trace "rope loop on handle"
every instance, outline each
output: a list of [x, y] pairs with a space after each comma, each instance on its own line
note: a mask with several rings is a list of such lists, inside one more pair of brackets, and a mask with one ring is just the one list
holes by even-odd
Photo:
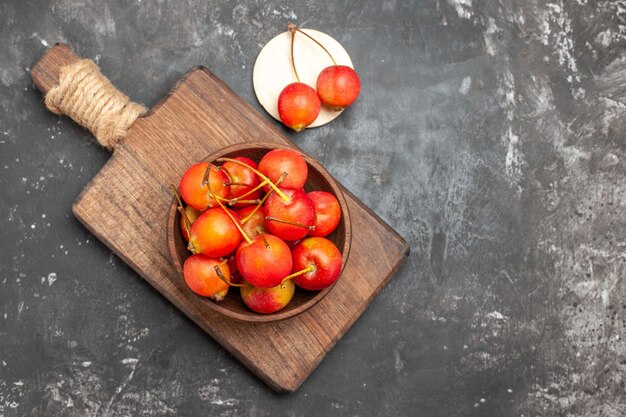
[[116, 88], [111, 83], [100, 71], [98, 67], [91, 59], [81, 59], [62, 68], [58, 85], [49, 90], [45, 97], [45, 105], [52, 112], [58, 114], [65, 114], [81, 125], [91, 131], [101, 145], [111, 150], [126, 136], [127, 130], [138, 117], [148, 111], [143, 105], [133, 102]]

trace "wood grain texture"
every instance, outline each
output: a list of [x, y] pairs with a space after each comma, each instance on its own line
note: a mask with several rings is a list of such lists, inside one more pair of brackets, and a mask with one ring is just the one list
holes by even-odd
[[64, 44], [59, 43], [50, 48], [31, 70], [31, 75], [34, 82], [37, 87], [44, 95], [53, 87], [58, 83], [62, 66], [70, 64], [80, 59], [71, 48]]
[[[267, 323], [248, 323], [226, 318], [208, 308], [183, 287], [169, 258], [166, 231], [167, 213], [171, 200], [168, 184], [176, 183], [188, 166], [225, 146], [258, 140], [296, 147], [250, 106], [205, 68], [198, 67], [189, 71], [164, 99], [132, 125], [124, 142], [117, 147], [109, 161], [80, 195], [73, 206], [73, 212], [82, 223], [153, 286], [276, 391], [287, 392], [296, 390], [361, 314], [395, 272], [408, 252], [408, 246], [401, 237], [344, 188], [344, 192], [351, 215], [353, 233], [351, 252], [341, 279], [323, 300], [306, 312], [289, 320]], [[40, 61], [38, 74], [54, 74], [45, 61]]]

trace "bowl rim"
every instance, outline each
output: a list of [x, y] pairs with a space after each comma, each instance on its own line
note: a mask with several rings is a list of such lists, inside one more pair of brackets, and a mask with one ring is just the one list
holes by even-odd
[[317, 170], [329, 184], [333, 195], [337, 198], [340, 206], [345, 232], [343, 248], [339, 248], [342, 255], [342, 267], [339, 277], [331, 286], [319, 291], [307, 301], [295, 308], [288, 310], [281, 310], [277, 312], [268, 314], [257, 313], [251, 310], [246, 312], [234, 311], [211, 299], [195, 294], [189, 289], [184, 281], [182, 263], [179, 257], [174, 233], [178, 233], [178, 223], [177, 218], [179, 214], [177, 207], [177, 200], [173, 197], [168, 210], [166, 236], [168, 241], [169, 257], [176, 270], [177, 279], [183, 280], [184, 289], [203, 301], [203, 305], [207, 305], [210, 309], [230, 318], [247, 322], [272, 322], [291, 318], [303, 313], [319, 303], [332, 289], [342, 277], [349, 255], [352, 237], [350, 211], [341, 187], [328, 171], [317, 161], [298, 148], [284, 144], [258, 141], [235, 144], [222, 148], [201, 159], [201, 161], [213, 162], [223, 155], [239, 151], [254, 149], [261, 149], [269, 151], [276, 149], [289, 149], [294, 150], [303, 156], [309, 166]]

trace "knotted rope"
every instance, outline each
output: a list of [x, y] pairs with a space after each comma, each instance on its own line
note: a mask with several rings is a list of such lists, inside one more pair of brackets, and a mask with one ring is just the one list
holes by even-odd
[[111, 150], [125, 137], [127, 130], [136, 118], [147, 111], [143, 105], [133, 102], [129, 98], [114, 87], [111, 83], [100, 71], [98, 67], [92, 60], [82, 59], [62, 68], [58, 85], [49, 90], [45, 97], [45, 104], [49, 110], [57, 114], [65, 114], [92, 132], [100, 144]]

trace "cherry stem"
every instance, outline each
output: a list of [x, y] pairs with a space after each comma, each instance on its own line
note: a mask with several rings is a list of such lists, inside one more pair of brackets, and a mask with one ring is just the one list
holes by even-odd
[[247, 204], [257, 204], [261, 201], [260, 199], [248, 200], [240, 200], [234, 201], [214, 194], [213, 193], [213, 197], [217, 200], [228, 203], [229, 206], [232, 206], [238, 202], [239, 202]]
[[229, 206], [232, 206], [237, 203], [248, 204], [257, 204], [262, 200], [258, 199], [253, 199], [255, 200], [238, 200], [235, 202], [229, 201]]
[[190, 233], [191, 223], [184, 208], [182, 200], [178, 191], [174, 185], [170, 183], [170, 188], [174, 195], [177, 200], [178, 204], [177, 208], [181, 215], [183, 219], [183, 226], [188, 237], [191, 237]]
[[254, 215], [265, 202], [269, 196], [269, 195], [273, 193], [273, 190], [272, 190], [266, 194], [260, 201], [250, 214], [249, 214], [241, 220], [241, 223], [244, 224]]
[[[303, 34], [313, 41], [325, 51], [329, 56], [335, 66], [337, 66], [337, 64], [334, 58], [330, 52], [318, 41], [316, 39], [297, 27], [295, 24], [289, 22], [288, 27], [291, 33], [292, 31], [292, 37], [296, 30], [297, 31]], [[292, 49], [293, 47], [293, 37], [292, 39]], [[293, 59], [293, 51], [292, 53], [292, 61]], [[293, 27], [293, 32], [292, 30]]]
[[[265, 202], [274, 191], [275, 190], [270, 190], [260, 201], [257, 206], [253, 209], [251, 213], [241, 220], [241, 224], [245, 224], [259, 209]], [[276, 183], [277, 185], [281, 183], [287, 175], [286, 173], [283, 173]]]
[[297, 272], [291, 274], [284, 278], [283, 279], [281, 282], [281, 284], [300, 275], [302, 275], [313, 271], [316, 268], [312, 265], [311, 265], [306, 268]]
[[271, 247], [269, 243], [262, 232], [263, 231], [257, 230], [257, 234], [260, 236], [263, 241], [265, 245], [266, 249], [271, 249]]
[[[232, 181], [232, 177], [230, 173], [224, 168], [220, 166], [216, 166], [212, 163], [208, 163], [207, 169], [206, 169], [202, 179], [201, 184], [202, 187], [206, 186], [209, 190], [210, 192], [210, 185], [209, 181], [211, 168], [215, 167], [216, 170], [222, 170], [225, 172], [229, 179], [229, 181]], [[222, 188], [229, 186], [227, 185], [229, 184], [223, 183], [222, 184]]]
[[[226, 167], [220, 166], [216, 169], [224, 171], [231, 182], [233, 181], [233, 177], [229, 171], [225, 168]], [[225, 186], [225, 184], [222, 185]]]
[[311, 225], [311, 226], [300, 223], [284, 220], [269, 216], [266, 216], [265, 219], [267, 221], [273, 221], [285, 224], [287, 224], [299, 227], [306, 228], [309, 230], [313, 230], [315, 229], [315, 225]]
[[233, 283], [226, 279], [226, 278], [221, 270], [219, 265], [214, 265], [214, 269], [219, 279], [220, 279], [228, 285], [230, 286], [237, 287], [242, 287], [245, 285], [237, 284]]
[[[259, 184], [245, 193], [239, 196], [232, 199], [231, 199], [229, 204], [232, 205], [236, 204], [239, 200], [253, 193], [261, 188], [268, 183], [264, 180]], [[242, 185], [246, 185], [248, 184], [244, 184]]]
[[301, 81], [296, 68], [294, 56], [294, 44], [295, 36], [297, 29], [296, 25], [292, 23], [288, 23], [288, 30], [291, 34], [291, 55], [292, 65], [296, 78], [298, 82], [302, 82]]
[[221, 207], [230, 218], [238, 229], [248, 244], [252, 244], [252, 240], [248, 236], [242, 228], [238, 221], [237, 221], [231, 213], [223, 204], [220, 200], [216, 198], [215, 194], [209, 191], [210, 195], [214, 197], [219, 206]]
[[202, 179], [201, 186], [206, 186], [210, 188], [209, 182], [210, 172], [213, 165], [210, 163], [208, 163], [208, 164]]
[[237, 182], [226, 182], [224, 183], [221, 184], [225, 187], [228, 186], [245, 186], [249, 187], [250, 185], [245, 183]]
[[257, 170], [245, 163], [231, 158], [223, 157], [218, 159], [219, 162], [227, 161], [235, 163], [246, 167], [253, 171], [256, 174], [265, 181], [266, 181], [269, 186], [273, 188], [285, 203], [289, 203], [290, 199], [279, 189], [278, 189], [277, 185], [273, 183], [270, 179]]

